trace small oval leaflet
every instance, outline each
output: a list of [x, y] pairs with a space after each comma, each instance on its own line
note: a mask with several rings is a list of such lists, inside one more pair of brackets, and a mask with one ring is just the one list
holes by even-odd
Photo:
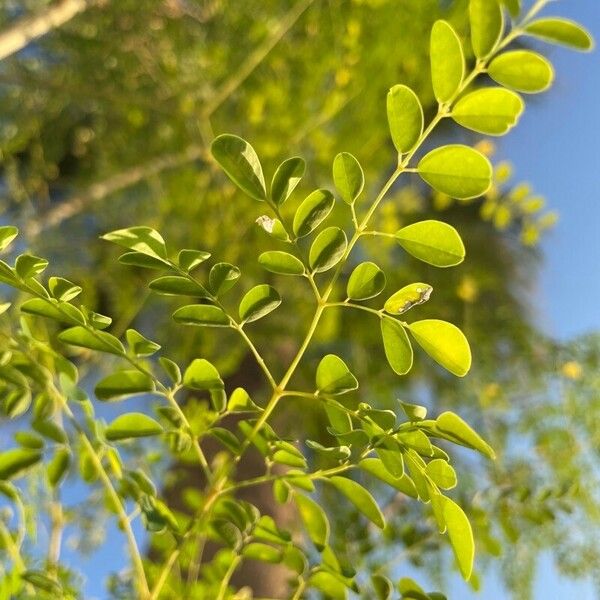
[[39, 462], [42, 457], [41, 451], [24, 448], [15, 448], [0, 453], [0, 480], [5, 480], [19, 475]]
[[404, 85], [395, 85], [389, 91], [387, 97], [387, 115], [389, 128], [393, 143], [400, 155], [413, 149], [423, 132], [424, 118], [422, 106], [418, 97], [412, 89]]
[[550, 62], [543, 56], [535, 52], [527, 50], [516, 50], [502, 53], [494, 59], [489, 66], [488, 73], [491, 78], [498, 83], [512, 89], [526, 93], [539, 93], [549, 88], [554, 78], [554, 71]]
[[274, 175], [271, 186], [271, 199], [275, 205], [282, 205], [292, 193], [299, 183], [304, 174], [306, 165], [304, 159], [300, 157], [293, 157], [282, 162], [277, 169]]
[[255, 321], [265, 316], [277, 308], [281, 303], [281, 299], [278, 293], [274, 288], [267, 284], [261, 284], [248, 291], [242, 299], [239, 306], [239, 316], [242, 322], [250, 322]]
[[258, 259], [259, 264], [268, 271], [279, 274], [286, 275], [303, 275], [305, 271], [303, 263], [296, 257], [289, 253], [281, 251], [268, 251], [261, 254]]
[[205, 288], [198, 283], [182, 276], [162, 276], [150, 282], [149, 288], [163, 295], [182, 295], [203, 298], [210, 296]]
[[538, 19], [529, 23], [525, 29], [526, 33], [546, 41], [563, 45], [573, 49], [586, 52], [591, 51], [594, 47], [594, 41], [590, 33], [579, 24], [568, 19], [552, 17]]
[[428, 463], [425, 469], [426, 473], [434, 482], [437, 485], [441, 488], [447, 490], [453, 489], [457, 484], [457, 477], [454, 468], [446, 461], [442, 459], [434, 459]]
[[163, 260], [167, 258], [167, 254], [165, 242], [161, 235], [155, 230], [149, 227], [141, 226], [128, 228], [113, 231], [101, 236], [101, 238], [133, 251]]
[[154, 436], [163, 432], [162, 426], [154, 419], [142, 413], [136, 412], [124, 414], [116, 418], [107, 428], [105, 432], [106, 438], [110, 441], [115, 441], [134, 438]]
[[409, 225], [399, 230], [395, 235], [396, 241], [408, 252], [415, 257], [429, 264], [439, 267], [448, 267], [458, 265], [464, 260], [465, 250], [463, 242], [455, 228], [444, 222], [433, 220], [426, 220]]
[[259, 159], [255, 151], [249, 143], [236, 135], [228, 134], [221, 134], [211, 143], [211, 152], [216, 161], [234, 184], [252, 198], [259, 201], [266, 200], [266, 190], [263, 172]]
[[447, 21], [439, 20], [434, 23], [431, 33], [430, 48], [431, 73], [434, 95], [439, 103], [445, 103], [451, 100], [459, 89], [464, 77], [465, 63], [461, 42], [451, 25]]
[[293, 223], [293, 232], [298, 238], [303, 237], [311, 233], [330, 213], [334, 205], [334, 197], [328, 190], [322, 189], [314, 191], [307, 197], [303, 201], [298, 208], [294, 216]]
[[343, 200], [348, 204], [353, 204], [361, 193], [364, 187], [365, 181], [363, 170], [358, 161], [351, 153], [343, 152], [335, 156], [333, 164], [333, 178], [335, 186]]
[[384, 272], [373, 262], [363, 262], [354, 269], [348, 281], [347, 288], [347, 297], [354, 300], [364, 300], [375, 297], [381, 293], [386, 285], [386, 277]]
[[176, 322], [188, 325], [220, 327], [230, 327], [230, 319], [221, 308], [213, 305], [199, 304], [187, 305], [176, 310], [173, 314], [173, 318]]
[[240, 276], [240, 272], [239, 268], [229, 263], [221, 262], [213, 265], [209, 273], [209, 288], [212, 293], [217, 296], [226, 292], [233, 287]]
[[503, 135], [515, 126], [524, 109], [524, 103], [521, 97], [513, 91], [502, 88], [483, 88], [466, 95], [458, 101], [452, 112], [452, 118], [461, 125], [472, 130], [490, 135]]
[[144, 373], [134, 369], [118, 371], [107, 376], [98, 382], [95, 388], [95, 394], [98, 399], [104, 401], [120, 399], [132, 395], [150, 392], [154, 390], [154, 385], [151, 377]]
[[193, 389], [207, 391], [224, 388], [224, 384], [217, 369], [207, 359], [194, 359], [185, 371], [183, 379], [183, 384], [187, 387]]
[[474, 53], [477, 58], [483, 58], [488, 56], [496, 46], [500, 39], [504, 29], [504, 14], [498, 0], [470, 0], [469, 9], [469, 13], [471, 28], [471, 41]]
[[429, 356], [450, 372], [459, 377], [465, 376], [471, 368], [471, 351], [467, 340], [461, 330], [454, 325], [445, 321], [434, 319], [429, 319], [412, 323], [407, 327], [417, 342]]
[[470, 522], [461, 507], [450, 499], [444, 496], [439, 497], [442, 503], [442, 518], [446, 525], [448, 534], [461, 574], [466, 581], [470, 579], [472, 572], [475, 552], [475, 548], [473, 534]]
[[381, 331], [385, 354], [389, 364], [393, 371], [399, 375], [404, 375], [411, 369], [413, 362], [413, 351], [407, 334], [402, 325], [395, 320], [387, 317], [381, 318]]
[[316, 375], [316, 386], [319, 393], [330, 395], [338, 395], [343, 394], [358, 388], [358, 382], [355, 377], [350, 371], [344, 361], [336, 355], [327, 354], [320, 362], [317, 368]]
[[414, 283], [406, 286], [395, 293], [385, 302], [384, 309], [387, 313], [394, 315], [399, 315], [404, 313], [413, 307], [424, 303], [428, 301], [433, 290], [432, 286], [424, 283]]
[[346, 234], [338, 227], [333, 226], [323, 230], [316, 238], [311, 246], [309, 253], [309, 264], [312, 270], [317, 273], [326, 271], [336, 265], [342, 259], [347, 247], [347, 241]]
[[481, 153], [468, 146], [457, 144], [453, 144], [434, 149], [423, 157], [418, 164], [417, 169], [422, 179], [438, 191], [458, 199], [471, 199], [482, 195], [490, 188], [492, 177], [492, 167], [488, 159]]
[[495, 459], [495, 453], [492, 447], [460, 417], [453, 412], [447, 411], [438, 416], [435, 423], [437, 429], [443, 434], [456, 443], [476, 450], [491, 459]]
[[353, 480], [345, 477], [333, 476], [327, 480], [343, 494], [353, 505], [379, 528], [385, 529], [385, 520], [384, 516], [376, 502], [369, 492], [359, 484]]
[[329, 537], [330, 526], [326, 515], [321, 506], [308, 497], [302, 494], [296, 493], [294, 499], [298, 507], [301, 519], [312, 542], [314, 543], [317, 550], [321, 551], [327, 546]]

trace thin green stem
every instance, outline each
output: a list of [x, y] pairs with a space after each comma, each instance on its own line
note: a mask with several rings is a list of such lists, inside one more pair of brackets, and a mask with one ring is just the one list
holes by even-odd
[[218, 595], [215, 600], [223, 600], [226, 596], [229, 586], [230, 581], [236, 569], [242, 561], [242, 556], [238, 554], [233, 557], [221, 582]]
[[379, 318], [383, 318], [383, 310], [378, 310], [365, 306], [357, 304], [350, 302], [335, 302], [331, 303], [327, 303], [325, 306], [326, 308], [335, 307], [341, 307], [350, 308], [367, 312], [375, 315]]

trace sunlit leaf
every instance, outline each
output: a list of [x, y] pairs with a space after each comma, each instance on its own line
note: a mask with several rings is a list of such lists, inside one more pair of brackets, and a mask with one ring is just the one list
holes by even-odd
[[355, 377], [350, 371], [344, 361], [336, 355], [328, 354], [320, 362], [317, 368], [316, 375], [316, 384], [317, 390], [321, 393], [329, 395], [336, 395], [343, 394], [358, 388], [358, 382]]
[[180, 268], [187, 272], [191, 271], [208, 259], [212, 255], [208, 252], [191, 249], [182, 249], [178, 255], [178, 264]]
[[150, 392], [154, 390], [154, 386], [152, 378], [145, 373], [131, 369], [118, 371], [107, 376], [98, 382], [95, 388], [95, 394], [98, 399], [106, 401], [119, 399], [127, 396]]
[[310, 234], [330, 213], [334, 205], [334, 197], [328, 190], [320, 189], [313, 192], [305, 198], [296, 211], [293, 221], [293, 231], [296, 236], [300, 238]]
[[503, 13], [498, 0], [470, 0], [469, 12], [471, 28], [471, 41], [474, 53], [477, 58], [485, 58], [490, 54], [500, 40], [504, 27], [504, 20]]
[[72, 460], [71, 452], [66, 448], [58, 448], [55, 452], [47, 467], [47, 474], [50, 485], [53, 488], [57, 487], [66, 475]]
[[470, 522], [460, 506], [447, 497], [441, 496], [442, 504], [442, 514], [447, 527], [447, 531], [459, 568], [461, 574], [465, 580], [469, 580], [471, 576], [473, 567], [475, 548], [473, 534]]
[[303, 263], [296, 257], [286, 252], [280, 251], [269, 251], [261, 254], [258, 259], [258, 262], [267, 270], [274, 273], [286, 275], [302, 275], [305, 271]]
[[389, 364], [393, 371], [399, 375], [403, 375], [410, 371], [413, 363], [413, 350], [405, 330], [402, 325], [395, 320], [390, 318], [385, 317], [381, 319], [381, 330], [385, 354]]
[[262, 168], [256, 152], [249, 143], [236, 135], [228, 134], [223, 134], [216, 137], [211, 146], [211, 152], [214, 158], [234, 184], [255, 200], [262, 201], [266, 199], [266, 187]]
[[432, 81], [435, 97], [439, 103], [445, 103], [451, 100], [458, 91], [463, 80], [465, 67], [464, 57], [461, 42], [451, 25], [447, 21], [439, 20], [434, 23], [431, 34], [430, 47], [431, 73]]
[[526, 93], [536, 93], [544, 91], [551, 86], [554, 76], [554, 71], [550, 62], [543, 56], [535, 52], [527, 50], [514, 50], [498, 55], [490, 64], [487, 71], [490, 77], [498, 83], [512, 89]]
[[323, 230], [315, 239], [309, 251], [309, 264], [312, 270], [317, 273], [326, 271], [333, 267], [342, 259], [347, 247], [347, 241], [346, 234], [338, 227], [333, 226]]
[[246, 323], [255, 321], [265, 316], [277, 308], [281, 303], [281, 298], [276, 290], [268, 284], [262, 284], [256, 286], [247, 292], [240, 302], [239, 309], [239, 316], [241, 321]]
[[24, 254], [17, 257], [15, 264], [15, 270], [18, 276], [24, 279], [36, 276], [44, 271], [48, 265], [48, 260], [28, 254]]
[[203, 304], [193, 304], [184, 306], [176, 310], [173, 314], [173, 318], [176, 322], [189, 325], [217, 327], [230, 327], [230, 319], [221, 308], [213, 305]]
[[274, 175], [271, 186], [271, 200], [277, 205], [282, 205], [298, 185], [304, 174], [305, 170], [305, 161], [300, 157], [293, 157], [284, 161], [277, 169]]
[[467, 340], [461, 330], [454, 325], [445, 321], [432, 319], [413, 322], [407, 327], [419, 345], [438, 363], [456, 376], [462, 377], [467, 374], [471, 366], [471, 351]]
[[5, 249], [9, 247], [13, 240], [17, 237], [19, 232], [18, 228], [9, 225], [5, 225], [0, 227], [0, 252], [4, 251]]
[[356, 267], [350, 276], [347, 286], [347, 297], [354, 300], [365, 300], [377, 296], [385, 288], [386, 282], [386, 277], [383, 271], [373, 262], [363, 262]]
[[42, 455], [41, 451], [24, 448], [14, 448], [0, 453], [0, 480], [5, 480], [19, 475], [31, 467], [40, 462]]
[[132, 353], [137, 356], [144, 357], [151, 356], [159, 350], [161, 346], [145, 337], [137, 331], [133, 329], [127, 329], [126, 334], [127, 342]]
[[57, 300], [65, 302], [71, 301], [81, 293], [82, 288], [61, 277], [50, 277], [48, 281], [48, 286], [51, 293]]
[[399, 491], [413, 498], [417, 498], [418, 495], [413, 482], [409, 476], [405, 474], [400, 477], [394, 477], [379, 458], [367, 458], [361, 460], [358, 466], [366, 472], [389, 485]]
[[428, 301], [434, 288], [429, 285], [424, 283], [414, 283], [406, 286], [401, 289], [388, 298], [384, 305], [384, 310], [388, 313], [394, 315], [399, 315], [404, 313], [413, 307], [424, 303]]
[[434, 459], [428, 463], [425, 469], [426, 474], [430, 477], [437, 486], [446, 490], [453, 489], [457, 483], [457, 478], [456, 473], [452, 466], [446, 461], [442, 459]]
[[110, 441], [115, 441], [134, 438], [154, 436], [163, 432], [163, 428], [157, 421], [142, 413], [136, 412], [123, 414], [110, 423], [105, 432], [106, 438]]
[[208, 292], [198, 283], [182, 276], [162, 276], [150, 282], [149, 288], [161, 294], [168, 295], [180, 295], [204, 298], [209, 296]]
[[185, 371], [183, 379], [183, 383], [186, 387], [199, 390], [223, 389], [224, 385], [219, 373], [212, 363], [204, 359], [194, 359]]
[[358, 483], [351, 479], [344, 477], [334, 476], [326, 479], [339, 491], [362, 513], [379, 528], [385, 528], [385, 518], [375, 500], [369, 492]]
[[75, 346], [120, 355], [125, 353], [125, 349], [119, 340], [107, 332], [99, 331], [92, 332], [81, 326], [76, 326], [61, 332], [57, 337], [63, 342]]
[[293, 496], [296, 503], [303, 523], [310, 538], [315, 545], [318, 551], [322, 551], [328, 542], [330, 529], [329, 522], [325, 513], [319, 504], [318, 504], [310, 498], [298, 493]]
[[452, 112], [452, 117], [456, 122], [469, 129], [490, 135], [502, 135], [506, 133], [516, 124], [524, 109], [524, 103], [520, 96], [513, 91], [502, 88], [483, 88], [466, 95], [457, 102]]
[[229, 263], [223, 262], [214, 264], [209, 273], [209, 289], [213, 295], [218, 296], [226, 292], [234, 286], [241, 274], [239, 268]]
[[106, 234], [100, 237], [106, 240], [139, 253], [160, 259], [167, 259], [167, 253], [164, 240], [160, 234], [152, 228], [143, 226], [138, 226], [114, 231]]
[[351, 153], [343, 152], [336, 156], [333, 163], [333, 178], [335, 186], [343, 200], [348, 204], [353, 204], [363, 190], [365, 181], [363, 170], [358, 161]]
[[456, 144], [436, 148], [424, 156], [420, 161], [417, 167], [418, 172], [422, 179], [438, 191], [458, 199], [468, 199], [477, 197], [485, 193], [491, 185], [492, 169], [490, 162], [483, 154], [468, 146]]
[[560, 44], [581, 51], [591, 51], [594, 47], [594, 41], [590, 33], [578, 23], [565, 18], [551, 17], [543, 18], [530, 22], [525, 28], [526, 33], [549, 42]]
[[454, 413], [448, 411], [439, 415], [435, 422], [438, 430], [449, 437], [453, 441], [460, 444], [477, 450], [489, 458], [494, 459], [495, 455], [494, 451], [486, 441], [478, 434], [462, 419]]
[[461, 263], [465, 256], [465, 250], [463, 242], [455, 228], [444, 222], [433, 220], [426, 220], [409, 225], [396, 232], [395, 237], [399, 244], [410, 254], [423, 261], [438, 267], [450, 267]]
[[376, 598], [379, 600], [388, 600], [392, 597], [393, 589], [393, 585], [391, 581], [386, 577], [380, 574], [374, 574], [370, 577], [376, 594]]

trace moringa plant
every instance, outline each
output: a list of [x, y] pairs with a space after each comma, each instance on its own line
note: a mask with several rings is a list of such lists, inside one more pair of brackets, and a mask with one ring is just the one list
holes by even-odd
[[[61, 542], [68, 515], [66, 478], [70, 474], [100, 493], [126, 539], [131, 563], [126, 576], [113, 584], [114, 596], [155, 600], [160, 598], [237, 599], [252, 597], [252, 590], [235, 586], [236, 571], [251, 560], [284, 567], [289, 579], [287, 598], [346, 598], [349, 592], [371, 598], [440, 599], [442, 593], [426, 593], [408, 577], [395, 584], [385, 575], [359, 573], [331, 546], [328, 516], [319, 502], [321, 486], [327, 486], [377, 528], [386, 529], [385, 513], [369, 489], [375, 481], [427, 507], [453, 551], [459, 573], [468, 581], [474, 570], [475, 544], [469, 517], [449, 492], [457, 486], [457, 475], [450, 462], [457, 445], [494, 459], [494, 449], [456, 413], [445, 411], [428, 418], [426, 407], [402, 400], [394, 411], [373, 406], [361, 390], [347, 358], [331, 353], [321, 356], [308, 383], [297, 374], [329, 311], [361, 311], [380, 331], [384, 355], [392, 371], [402, 377], [411, 371], [415, 346], [456, 377], [468, 375], [472, 354], [465, 336], [455, 325], [440, 319], [418, 319], [419, 307], [433, 296], [430, 284], [408, 281], [400, 290], [386, 290], [386, 273], [366, 256], [360, 243], [367, 238], [389, 238], [412, 256], [434, 267], [451, 268], [465, 260], [465, 248], [457, 230], [438, 220], [418, 221], [391, 233], [372, 228], [375, 216], [399, 178], [417, 175], [437, 192], [464, 202], [486, 194], [492, 183], [492, 168], [486, 156], [469, 145], [450, 144], [423, 151], [437, 125], [448, 119], [467, 129], [492, 136], [504, 135], [516, 124], [525, 106], [521, 95], [546, 91], [553, 79], [552, 65], [539, 52], [507, 49], [518, 37], [531, 36], [585, 50], [592, 48], [591, 37], [579, 26], [565, 19], [536, 17], [546, 2], [539, 0], [519, 22], [507, 26], [506, 11], [518, 17], [518, 2], [470, 0], [470, 18], [474, 64], [467, 66], [460, 38], [447, 21], [436, 21], [430, 34], [431, 81], [439, 110], [427, 124], [419, 97], [406, 85], [395, 85], [387, 95], [387, 120], [397, 159], [391, 174], [371, 199], [365, 191], [365, 178], [358, 160], [347, 152], [335, 156], [332, 172], [335, 192], [320, 187], [297, 204], [291, 199], [305, 172], [305, 160], [295, 156], [280, 163], [268, 186], [258, 155], [248, 142], [232, 134], [218, 135], [211, 145], [212, 156], [236, 187], [263, 207], [256, 221], [270, 244], [255, 260], [267, 271], [268, 281], [236, 294], [235, 284], [244, 285], [239, 267], [213, 259], [207, 249], [170, 249], [158, 231], [141, 225], [108, 233], [102, 238], [125, 249], [118, 261], [132, 267], [156, 271], [149, 289], [181, 302], [171, 317], [184, 336], [190, 327], [211, 328], [215, 334], [239, 336], [255, 360], [270, 392], [266, 398], [254, 398], [242, 387], [231, 389], [200, 347], [191, 363], [179, 366], [157, 342], [130, 328], [122, 340], [108, 331], [112, 319], [77, 302], [83, 288], [57, 275], [42, 280], [48, 261], [22, 252], [12, 266], [0, 262], [0, 281], [15, 290], [14, 308], [21, 317], [7, 334], [0, 362], [3, 413], [17, 423], [14, 447], [0, 453], [0, 490], [12, 508], [0, 521], [0, 549], [6, 556], [0, 590], [4, 598], [77, 598], [77, 583], [61, 560]], [[314, 312], [284, 372], [275, 372], [253, 340], [253, 332], [270, 313], [297, 310], [285, 300], [286, 279], [293, 285], [306, 285], [313, 297]], [[157, 467], [163, 453], [197, 468], [202, 486], [185, 496], [186, 513], [165, 503]], [[274, 412], [297, 410], [298, 400], [321, 406], [327, 419], [326, 444], [303, 437], [301, 425], [292, 439], [278, 432]], [[35, 515], [34, 521], [49, 523], [48, 551], [43, 554], [28, 523], [28, 485], [46, 485], [49, 513]], [[265, 513], [237, 492], [267, 486], [277, 502], [294, 507], [306, 537], [287, 519]], [[92, 352], [110, 372], [90, 385], [79, 375], [78, 356]], [[250, 451], [259, 454], [264, 471], [254, 478], [239, 478], [239, 466]], [[108, 421], [98, 414], [101, 403], [115, 403], [136, 395], [135, 410], [125, 408]], [[19, 232], [12, 226], [0, 227], [1, 250], [7, 249]], [[326, 224], [335, 208], [346, 226]], [[141, 546], [144, 539], [152, 539], [152, 552], [144, 557]], [[140, 519], [149, 537], [139, 537], [136, 520]], [[498, 84], [477, 85], [484, 75]]]

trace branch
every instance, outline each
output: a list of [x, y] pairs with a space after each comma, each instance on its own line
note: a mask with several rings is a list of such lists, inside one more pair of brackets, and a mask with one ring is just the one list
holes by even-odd
[[33, 40], [43, 36], [52, 30], [60, 27], [78, 14], [91, 6], [95, 0], [61, 0], [36, 15], [22, 17], [0, 34], [0, 61], [23, 49]]

